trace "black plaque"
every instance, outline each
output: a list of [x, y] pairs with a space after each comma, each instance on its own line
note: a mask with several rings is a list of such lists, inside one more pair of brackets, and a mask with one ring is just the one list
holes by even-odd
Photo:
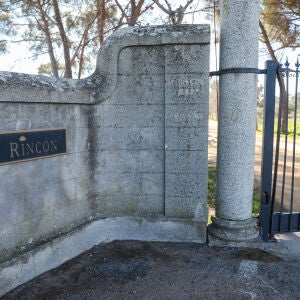
[[20, 131], [10, 132], [4, 133], [0, 133], [0, 164], [4, 164], [24, 161], [55, 156], [64, 154], [67, 152], [66, 141], [66, 129], [42, 129], [44, 130]]

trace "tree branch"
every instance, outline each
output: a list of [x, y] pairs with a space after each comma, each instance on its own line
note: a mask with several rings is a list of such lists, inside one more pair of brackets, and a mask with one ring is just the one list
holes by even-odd
[[122, 15], [126, 20], [127, 24], [129, 21], [128, 16], [127, 16], [125, 11], [122, 6], [119, 2], [118, 0], [115, 0], [115, 2], [118, 7], [121, 11]]
[[153, 0], [154, 3], [164, 12], [169, 15], [171, 12], [174, 12], [170, 9], [166, 9], [158, 0]]
[[271, 45], [271, 43], [268, 36], [264, 26], [262, 22], [261, 21], [260, 19], [259, 21], [259, 26], [261, 30], [261, 32], [263, 36], [264, 41], [266, 45], [270, 55], [272, 59], [277, 61], [277, 59], [275, 55], [274, 51]]

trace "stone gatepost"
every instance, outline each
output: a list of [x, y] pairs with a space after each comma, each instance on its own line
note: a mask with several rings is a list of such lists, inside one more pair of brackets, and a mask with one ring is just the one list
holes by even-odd
[[[209, 228], [209, 244], [233, 245], [251, 241], [259, 235], [255, 227], [255, 220], [251, 217], [254, 173], [256, 110], [256, 74], [229, 73], [220, 75], [220, 101], [218, 131], [217, 183], [217, 195], [216, 216]], [[221, 4], [220, 70], [232, 68], [257, 68], [258, 60], [258, 47], [259, 1], [223, 0]]]

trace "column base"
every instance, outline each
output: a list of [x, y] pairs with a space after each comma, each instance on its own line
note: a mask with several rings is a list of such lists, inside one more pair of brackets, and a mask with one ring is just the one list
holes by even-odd
[[231, 220], [221, 219], [216, 217], [212, 217], [212, 223], [208, 227], [208, 241], [209, 245], [216, 246], [244, 247], [255, 247], [257, 243], [260, 244], [259, 232], [256, 226], [257, 219], [253, 218], [239, 221], [235, 220]]

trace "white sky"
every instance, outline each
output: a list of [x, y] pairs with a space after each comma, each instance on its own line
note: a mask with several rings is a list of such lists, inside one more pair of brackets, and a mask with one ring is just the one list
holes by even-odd
[[[20, 43], [16, 44], [11, 44], [9, 48], [9, 53], [5, 55], [0, 55], [0, 71], [7, 71], [24, 73], [37, 74], [37, 71], [39, 64], [49, 62], [49, 58], [47, 54], [42, 55], [36, 60], [32, 60], [31, 55], [25, 43]], [[152, 24], [161, 24], [162, 20], [167, 16], [157, 8], [151, 12], [146, 21]], [[198, 13], [193, 14], [187, 14], [184, 19], [184, 23], [211, 23], [205, 18], [204, 14]], [[212, 28], [211, 55], [210, 69], [212, 71], [216, 69], [216, 57], [214, 49], [213, 24], [211, 24]], [[300, 55], [300, 48], [294, 51], [290, 51], [287, 53], [290, 58], [291, 62], [291, 68], [296, 60], [297, 55]], [[267, 52], [262, 50], [260, 53], [259, 68], [264, 68], [264, 64], [265, 60], [269, 59]], [[178, 7], [180, 4], [183, 5], [186, 3], [186, 0], [173, 0], [169, 2], [171, 2], [174, 8]], [[194, 0], [193, 4], [197, 6], [197, 9], [201, 8], [200, 3], [201, 5], [201, 0]], [[286, 52], [282, 56], [283, 60], [285, 60]], [[95, 64], [96, 62], [96, 54], [95, 56]], [[265, 47], [262, 44], [261, 48]], [[217, 49], [220, 47], [217, 45]], [[86, 76], [90, 74], [85, 74]], [[189, 13], [191, 10], [188, 10]]]
[[[37, 74], [37, 71], [40, 64], [49, 62], [49, 57], [47, 54], [41, 55], [38, 59], [34, 60], [32, 58], [26, 43], [22, 42], [17, 44], [10, 44], [8, 54], [0, 55], [0, 70], [3, 71], [17, 72], [22, 73]], [[147, 15], [147, 20], [144, 21], [144, 23], [148, 23], [152, 25], [162, 24], [162, 21], [166, 19], [166, 14], [162, 13], [158, 7], [153, 10], [149, 12], [151, 13]], [[188, 14], [185, 16], [184, 23], [209, 23], [209, 21], [203, 18], [205, 17], [199, 13], [195, 13], [193, 18], [193, 14]], [[172, 3], [172, 8], [176, 8], [180, 5], [184, 5], [187, 0], [173, 0], [169, 2]], [[201, 7], [200, 5], [201, 1], [199, 0], [194, 1], [193, 5], [196, 5], [197, 9]], [[122, 0], [119, 2], [126, 2], [126, 0]], [[96, 63], [96, 54], [95, 56], [95, 65]], [[86, 76], [90, 74], [85, 74]], [[1, 39], [1, 33], [0, 36]]]

